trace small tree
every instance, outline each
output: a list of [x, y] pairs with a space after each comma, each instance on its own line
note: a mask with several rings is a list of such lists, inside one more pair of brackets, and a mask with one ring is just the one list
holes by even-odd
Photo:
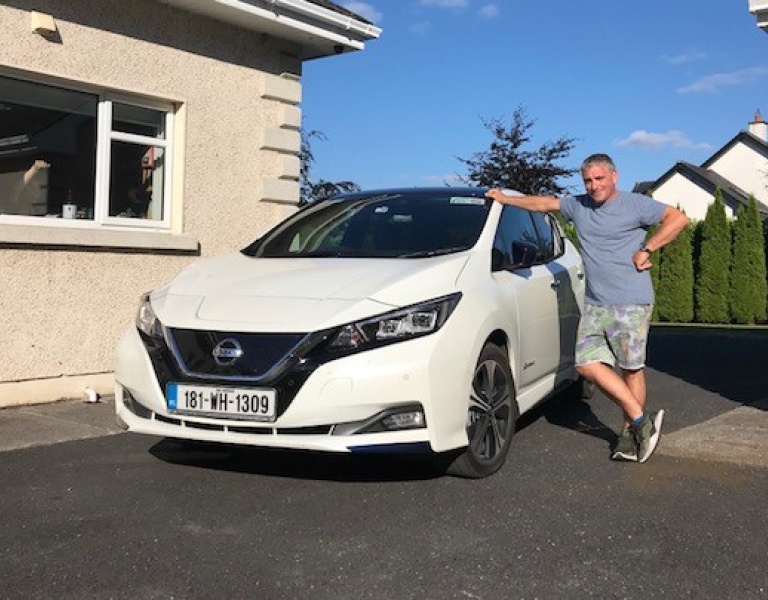
[[695, 283], [695, 313], [697, 321], [703, 323], [729, 323], [728, 299], [727, 295], [731, 252], [731, 244], [730, 229], [726, 216], [722, 193], [718, 188], [715, 194], [714, 201], [708, 208], [701, 230], [701, 243], [698, 268], [698, 276]]
[[558, 183], [558, 179], [575, 174], [579, 170], [560, 166], [558, 162], [568, 156], [575, 144], [574, 138], [562, 137], [530, 151], [522, 148], [531, 142], [529, 132], [535, 122], [528, 117], [524, 109], [518, 107], [513, 114], [512, 122], [508, 127], [499, 119], [483, 121], [485, 128], [491, 131], [494, 137], [489, 149], [474, 154], [468, 159], [458, 158], [468, 169], [468, 174], [461, 178], [466, 184], [513, 189], [525, 194], [558, 196], [567, 192], [567, 188]]
[[729, 292], [729, 305], [731, 317], [734, 323], [752, 324], [759, 320], [766, 320], [766, 267], [763, 228], [754, 197], [750, 197], [748, 205], [739, 209], [734, 225], [733, 244], [733, 254]]
[[689, 322], [693, 319], [694, 311], [694, 277], [692, 253], [693, 226], [688, 226], [680, 234], [676, 240], [663, 249], [663, 257], [659, 271], [659, 279], [660, 283], [657, 295], [658, 318], [662, 321], [675, 322]]
[[315, 138], [326, 141], [325, 135], [315, 130], [307, 131], [303, 129], [301, 133], [300, 168], [300, 205], [322, 200], [338, 193], [345, 192], [360, 191], [359, 185], [351, 181], [330, 182], [321, 179], [317, 182], [313, 182], [310, 177], [311, 168], [315, 160], [310, 139]]

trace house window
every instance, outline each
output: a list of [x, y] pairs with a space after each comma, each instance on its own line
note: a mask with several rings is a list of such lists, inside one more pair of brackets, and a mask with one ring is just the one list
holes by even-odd
[[119, 96], [115, 94], [63, 88], [42, 83], [0, 76], [0, 222], [66, 226], [168, 229], [170, 225], [170, 173], [172, 105]]

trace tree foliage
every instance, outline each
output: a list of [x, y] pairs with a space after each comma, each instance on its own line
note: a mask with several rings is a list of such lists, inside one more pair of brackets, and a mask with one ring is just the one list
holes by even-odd
[[[651, 317], [653, 321], [659, 321], [659, 313], [658, 292], [660, 284], [660, 271], [664, 256], [664, 249], [662, 249], [652, 261], [652, 265], [650, 270], [650, 274], [653, 288], [655, 292], [657, 299], [654, 305], [652, 315]], [[649, 228], [646, 237], [646, 241], [654, 235], [658, 229], [658, 224]]]
[[468, 168], [468, 174], [462, 178], [466, 183], [483, 186], [513, 189], [525, 194], [559, 196], [569, 191], [557, 180], [573, 175], [578, 169], [570, 169], [557, 164], [568, 156], [574, 147], [575, 139], [564, 136], [533, 149], [525, 149], [532, 142], [529, 132], [535, 123], [522, 108], [518, 107], [513, 114], [511, 123], [507, 126], [499, 119], [483, 120], [483, 124], [493, 135], [493, 140], [488, 150], [474, 153], [470, 158], [457, 158]]
[[300, 204], [302, 205], [325, 199], [338, 193], [360, 191], [360, 186], [354, 182], [350, 181], [331, 182], [321, 179], [314, 183], [310, 175], [312, 166], [315, 160], [312, 148], [311, 141], [314, 138], [324, 141], [327, 139], [323, 133], [315, 130], [301, 130], [300, 167]]
[[732, 265], [730, 277], [729, 300], [730, 315], [733, 323], [752, 324], [766, 319], [766, 269], [763, 228], [754, 197], [750, 197], [748, 206], [739, 208], [733, 230], [733, 246]]
[[726, 216], [722, 192], [718, 189], [715, 194], [714, 201], [708, 208], [701, 230], [701, 243], [699, 255], [698, 274], [695, 285], [695, 308], [696, 320], [701, 323], [729, 323], [728, 295], [730, 258], [731, 254], [731, 241], [730, 228]]
[[694, 316], [694, 273], [692, 255], [693, 226], [688, 226], [683, 230], [675, 241], [664, 247], [661, 253], [662, 258], [658, 274], [658, 290], [656, 295], [659, 321], [690, 323]]

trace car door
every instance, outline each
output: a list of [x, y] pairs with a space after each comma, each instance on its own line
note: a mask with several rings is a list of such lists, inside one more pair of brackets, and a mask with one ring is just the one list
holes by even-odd
[[518, 362], [517, 385], [520, 390], [557, 371], [560, 360], [560, 331], [558, 313], [558, 279], [550, 264], [537, 258], [536, 263], [528, 267], [512, 268], [512, 246], [515, 241], [540, 246], [541, 242], [530, 212], [515, 207], [504, 205], [499, 222], [494, 243], [494, 250], [504, 256], [502, 267], [493, 274], [501, 301], [516, 325], [519, 343], [515, 358]]
[[577, 252], [566, 244], [563, 231], [552, 214], [531, 213], [539, 237], [541, 253], [540, 259], [546, 263], [554, 279], [553, 285], [557, 295], [557, 309], [559, 325], [559, 347], [558, 370], [567, 369], [574, 364], [575, 343], [581, 311], [579, 300], [583, 295], [585, 285], [582, 261]]

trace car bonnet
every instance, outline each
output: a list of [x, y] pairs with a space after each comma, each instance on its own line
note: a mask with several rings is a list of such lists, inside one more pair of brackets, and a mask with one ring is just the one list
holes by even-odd
[[235, 329], [270, 331], [312, 331], [372, 316], [394, 308], [432, 299], [456, 291], [456, 280], [467, 260], [467, 252], [426, 259], [256, 259], [237, 254], [202, 261], [181, 273], [164, 291], [153, 298], [153, 305], [160, 320], [169, 327]]

